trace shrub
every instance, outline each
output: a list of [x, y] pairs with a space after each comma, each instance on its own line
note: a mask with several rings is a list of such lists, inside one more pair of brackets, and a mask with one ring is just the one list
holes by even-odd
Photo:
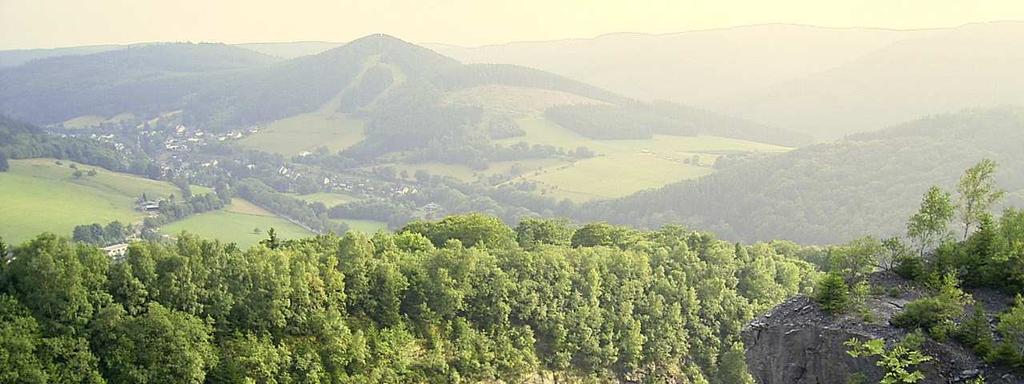
[[1016, 303], [1009, 311], [1000, 315], [997, 329], [1002, 337], [1002, 340], [996, 348], [992, 355], [993, 360], [1004, 365], [1020, 368], [1024, 368], [1024, 298], [1018, 295]]
[[850, 349], [846, 352], [853, 357], [877, 357], [878, 360], [875, 365], [883, 369], [885, 373], [880, 383], [885, 384], [916, 383], [925, 379], [924, 374], [916, 369], [917, 365], [931, 360], [933, 358], [919, 351], [920, 343], [912, 339], [910, 334], [907, 339], [895, 344], [890, 348], [886, 348], [884, 339], [874, 339], [863, 342], [855, 339], [848, 340], [845, 344]]
[[893, 271], [905, 279], [917, 281], [923, 277], [925, 273], [925, 266], [923, 258], [913, 255], [905, 255], [895, 261], [895, 265]]
[[814, 300], [827, 312], [835, 314], [843, 312], [850, 308], [852, 303], [849, 288], [841, 274], [837, 272], [830, 272], [820, 279], [815, 290]]
[[892, 318], [891, 323], [896, 326], [907, 329], [922, 329], [929, 331], [943, 323], [952, 320], [963, 313], [963, 307], [971, 300], [969, 296], [959, 289], [956, 278], [951, 275], [947, 275], [943, 279], [942, 285], [938, 294], [910, 302], [903, 311]]
[[992, 350], [994, 340], [992, 330], [988, 318], [983, 310], [980, 306], [976, 306], [972, 315], [958, 327], [956, 334], [956, 339], [963, 344], [971, 348], [978, 356], [987, 356]]

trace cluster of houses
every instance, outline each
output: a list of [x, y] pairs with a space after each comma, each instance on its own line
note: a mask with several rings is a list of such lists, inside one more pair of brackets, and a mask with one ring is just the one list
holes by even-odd
[[239, 140], [246, 136], [258, 133], [260, 129], [256, 126], [252, 126], [246, 129], [236, 129], [225, 133], [215, 134], [209, 134], [203, 130], [192, 128], [179, 124], [173, 129], [173, 134], [164, 140], [164, 148], [169, 151], [176, 152], [188, 152], [197, 147], [206, 145], [210, 141], [215, 140], [219, 142], [223, 142], [229, 140]]
[[103, 251], [110, 257], [115, 259], [124, 257], [128, 250], [129, 245], [126, 243], [121, 243], [99, 248]]
[[158, 202], [153, 201], [149, 200], [145, 200], [138, 202], [137, 210], [145, 212], [154, 212], [159, 211], [160, 206]]

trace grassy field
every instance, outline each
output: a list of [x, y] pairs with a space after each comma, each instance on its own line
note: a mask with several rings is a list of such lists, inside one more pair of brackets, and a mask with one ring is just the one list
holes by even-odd
[[352, 195], [334, 192], [323, 192], [319, 193], [316, 193], [304, 195], [294, 194], [288, 194], [289, 196], [308, 202], [320, 202], [329, 208], [341, 204], [359, 200], [360, 198]]
[[324, 111], [316, 111], [275, 121], [262, 128], [259, 133], [244, 138], [238, 142], [244, 147], [291, 156], [296, 155], [304, 151], [314, 151], [320, 147], [325, 147], [332, 151], [336, 151], [347, 148], [363, 139], [363, 121], [343, 114]]
[[134, 210], [135, 200], [145, 192], [151, 199], [181, 192], [170, 183], [155, 181], [131, 175], [107, 171], [101, 168], [75, 164], [83, 172], [93, 169], [98, 173], [94, 176], [71, 177], [74, 170], [69, 167], [72, 162], [62, 161], [63, 165], [57, 165], [54, 159], [10, 160], [11, 169], [7, 172], [0, 172], [0, 225], [0, 234], [6, 241], [17, 243], [27, 240], [42, 232], [52, 232], [69, 237], [75, 225], [94, 223], [105, 223], [116, 220], [128, 223], [139, 221], [145, 214]]
[[[235, 198], [229, 206], [222, 210], [198, 214], [179, 221], [168, 224], [161, 228], [161, 232], [173, 236], [183, 231], [196, 234], [205, 238], [218, 239], [225, 242], [233, 242], [242, 247], [248, 247], [266, 238], [266, 231], [273, 227], [280, 238], [287, 239], [311, 236], [312, 233], [245, 200]], [[253, 230], [259, 228], [259, 233]]]
[[411, 176], [419, 169], [434, 175], [450, 176], [467, 182], [486, 180], [488, 176], [498, 174], [517, 175], [512, 181], [530, 181], [538, 184], [537, 192], [547, 196], [579, 202], [622, 197], [646, 189], [656, 188], [679, 181], [701, 177], [715, 172], [713, 166], [719, 156], [732, 153], [755, 152], [786, 152], [789, 148], [756, 142], [713, 136], [682, 136], [654, 135], [651, 139], [629, 140], [596, 140], [582, 136], [538, 116], [516, 120], [527, 135], [502, 140], [498, 143], [509, 145], [519, 142], [551, 145], [567, 149], [586, 147], [599, 155], [592, 158], [575, 161], [550, 159], [499, 162], [491, 163], [485, 170], [475, 170], [466, 166], [432, 162], [409, 164], [404, 163], [390, 164], [400, 172], [404, 171]]
[[[533, 144], [545, 144], [570, 149], [582, 146], [594, 151], [600, 156], [567, 164], [558, 164], [547, 166], [542, 169], [524, 173], [518, 180], [536, 181], [540, 193], [558, 198], [565, 198], [575, 201], [584, 201], [622, 197], [645, 189], [656, 188], [678, 181], [697, 178], [714, 172], [712, 166], [719, 156], [730, 153], [751, 152], [785, 152], [790, 148], [743, 140], [712, 136], [680, 136], [654, 135], [651, 139], [633, 140], [596, 140], [582, 136], [538, 116], [534, 116], [517, 120], [520, 127], [526, 132], [525, 136], [508, 139], [501, 141], [508, 144], [522, 141]], [[693, 158], [700, 160], [694, 164]]]

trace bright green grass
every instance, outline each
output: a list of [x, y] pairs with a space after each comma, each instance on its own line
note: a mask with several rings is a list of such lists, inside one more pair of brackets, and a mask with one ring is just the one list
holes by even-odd
[[363, 121], [343, 114], [316, 111], [275, 121], [264, 127], [256, 134], [246, 137], [239, 141], [243, 147], [290, 156], [297, 155], [305, 151], [313, 152], [320, 147], [325, 147], [332, 151], [338, 151], [349, 147], [364, 139]]
[[[301, 227], [262, 209], [244, 200], [234, 199], [231, 205], [222, 210], [208, 212], [192, 216], [166, 225], [161, 228], [162, 233], [174, 236], [184, 231], [195, 234], [201, 237], [236, 243], [242, 247], [248, 247], [265, 238], [267, 229], [274, 228], [279, 238], [290, 239], [310, 236], [313, 234]], [[255, 228], [259, 228], [259, 233], [254, 232]]]
[[144, 193], [152, 199], [179, 193], [178, 189], [170, 183], [155, 181], [135, 176], [108, 171], [101, 168], [76, 164], [84, 173], [93, 168], [98, 172], [96, 176], [83, 176], [75, 180], [69, 167], [72, 162], [64, 161], [62, 166], [55, 165], [55, 159], [10, 160], [11, 170], [0, 173], [0, 234], [8, 242], [19, 243], [44, 232], [51, 232], [69, 237], [75, 225], [94, 223], [105, 223], [116, 220], [131, 224], [140, 220], [146, 215], [134, 210], [136, 199]]
[[329, 208], [341, 204], [360, 200], [360, 198], [349, 194], [333, 192], [323, 192], [319, 193], [316, 193], [304, 195], [294, 194], [287, 194], [290, 196], [308, 202], [320, 202]]

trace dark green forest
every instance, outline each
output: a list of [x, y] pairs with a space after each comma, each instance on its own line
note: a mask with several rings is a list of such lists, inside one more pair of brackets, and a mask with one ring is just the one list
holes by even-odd
[[273, 235], [250, 250], [182, 234], [175, 242], [135, 242], [125, 257], [113, 260], [94, 247], [47, 234], [21, 245], [5, 245], [0, 289], [1, 382], [34, 383], [132, 382], [143, 383], [198, 383], [275, 382], [279, 383], [540, 381], [585, 382], [618, 379], [704, 383], [749, 382], [737, 333], [749, 319], [789, 296], [809, 290], [817, 276], [814, 267], [796, 256], [814, 250], [783, 242], [742, 245], [716, 240], [713, 235], [670, 226], [651, 232], [597, 223], [575, 228], [560, 220], [527, 220], [513, 228], [485, 215], [452, 216], [438, 222], [416, 222], [395, 233], [330, 235], [282, 242]]
[[[113, 148], [89, 139], [52, 136], [38, 127], [0, 115], [0, 159], [19, 159], [49, 157], [69, 160], [105, 168], [109, 170], [130, 172], [155, 178], [160, 176], [158, 168], [147, 156], [117, 151]], [[6, 167], [0, 167], [0, 171], [6, 170]]]

